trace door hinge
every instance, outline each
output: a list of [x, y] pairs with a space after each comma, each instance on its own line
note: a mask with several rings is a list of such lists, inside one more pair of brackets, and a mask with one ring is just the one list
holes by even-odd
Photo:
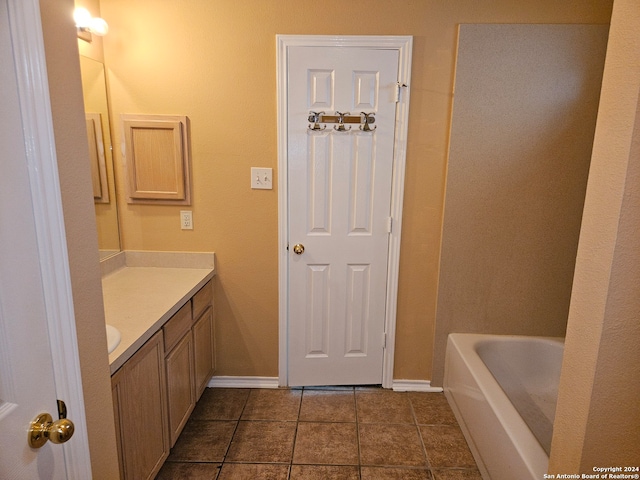
[[382, 344], [383, 349], [386, 349], [387, 347], [387, 336], [386, 332], [383, 332], [383, 346]]
[[401, 89], [403, 88], [407, 88], [407, 85], [404, 83], [397, 82], [396, 84], [395, 93], [395, 101], [397, 104], [400, 100]]
[[393, 218], [391, 217], [387, 217], [386, 222], [386, 229], [387, 233], [392, 233], [393, 223]]

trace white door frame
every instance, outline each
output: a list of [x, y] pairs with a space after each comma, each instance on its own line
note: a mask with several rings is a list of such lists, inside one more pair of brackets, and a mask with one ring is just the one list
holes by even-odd
[[290, 47], [355, 47], [399, 50], [398, 81], [400, 85], [396, 116], [391, 204], [391, 213], [393, 225], [389, 240], [385, 321], [386, 347], [384, 351], [382, 383], [383, 388], [391, 388], [393, 383], [398, 280], [406, 156], [409, 104], [409, 85], [411, 73], [412, 43], [413, 38], [409, 36], [332, 36], [276, 35], [277, 47], [278, 149], [278, 165], [279, 281], [279, 386], [288, 386], [288, 287], [289, 283], [288, 272], [289, 253], [287, 247], [289, 227], [288, 194], [288, 169], [287, 146], [288, 142], [287, 87], [288, 52]]
[[[88, 479], [92, 476], [79, 358], [68, 257], [51, 109], [40, 11], [38, 0], [8, 0], [9, 18], [14, 56], [16, 63], [19, 99], [28, 165], [43, 290], [57, 399], [63, 399], [72, 415], [75, 431], [73, 440], [55, 447], [63, 448], [68, 478]], [[23, 441], [27, 442], [26, 433]]]

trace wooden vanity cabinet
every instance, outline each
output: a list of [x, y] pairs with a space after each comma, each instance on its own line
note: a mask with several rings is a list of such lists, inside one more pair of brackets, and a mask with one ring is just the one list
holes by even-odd
[[204, 389], [213, 373], [215, 361], [213, 334], [212, 282], [208, 282], [164, 326], [165, 337], [166, 363], [170, 440], [171, 447], [173, 447], [183, 429]]
[[195, 406], [194, 347], [192, 331], [192, 315], [191, 302], [187, 302], [163, 327], [165, 334], [165, 348], [167, 352], [165, 360], [167, 379], [167, 394], [169, 419], [170, 441], [171, 448], [174, 445]]
[[169, 434], [167, 422], [167, 401], [166, 392], [163, 332], [159, 331], [140, 348], [112, 377], [112, 391], [117, 429], [117, 440], [121, 474], [124, 479], [152, 479], [156, 476], [169, 454]]
[[152, 479], [156, 476], [188, 420], [198, 400], [204, 391], [215, 370], [213, 284], [210, 280], [182, 307], [112, 376], [112, 389], [121, 477], [126, 480]]

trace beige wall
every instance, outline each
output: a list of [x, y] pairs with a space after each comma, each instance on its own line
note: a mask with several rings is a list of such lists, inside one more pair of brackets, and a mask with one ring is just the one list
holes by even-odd
[[636, 0], [615, 0], [591, 164], [568, 323], [565, 352], [549, 469], [551, 473], [593, 473], [593, 467], [622, 466], [638, 466], [640, 439], [640, 350], [637, 345], [640, 334], [638, 286], [640, 282], [640, 248], [638, 234], [640, 214], [640, 94], [640, 11]]
[[[81, 369], [92, 469], [94, 479], [113, 479], [119, 476], [108, 360], [106, 348], [106, 336], [101, 284], [101, 274], [98, 261], [97, 240], [86, 136], [84, 121], [82, 93], [75, 30], [70, 16], [73, 10], [73, 0], [42, 0], [40, 3], [56, 146], [71, 278]], [[73, 411], [68, 414], [73, 419]]]
[[560, 336], [565, 334], [577, 246], [597, 112], [608, 33], [608, 25], [461, 25], [460, 31], [445, 202], [432, 384], [442, 385], [447, 337], [450, 332]]
[[[278, 375], [277, 191], [250, 191], [250, 166], [273, 167], [277, 181], [275, 34], [393, 34], [414, 36], [413, 69], [398, 304], [395, 379], [431, 379], [442, 214], [456, 44], [456, 31], [458, 23], [608, 23], [612, 1], [502, 0], [487, 3], [471, 0], [396, 2], [373, 0], [302, 2], [295, 0], [266, 0], [243, 2], [230, 0], [156, 1], [101, 0], [101, 14], [110, 23], [110, 33], [103, 41], [114, 113], [183, 114], [191, 118], [194, 231], [179, 230], [179, 207], [127, 206], [121, 193], [123, 244], [126, 249], [216, 251], [218, 263], [217, 305], [218, 375]], [[113, 130], [119, 135], [117, 122]]]

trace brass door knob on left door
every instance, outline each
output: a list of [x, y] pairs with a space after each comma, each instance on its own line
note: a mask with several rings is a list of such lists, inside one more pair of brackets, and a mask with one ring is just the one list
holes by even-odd
[[303, 254], [305, 249], [304, 245], [300, 244], [297, 244], [293, 246], [293, 250], [295, 254], [299, 255]]
[[42, 413], [32, 422], [28, 434], [28, 443], [31, 448], [41, 448], [50, 439], [52, 443], [59, 444], [64, 443], [70, 439], [74, 432], [74, 424], [69, 420], [65, 418], [59, 419], [54, 422], [51, 415], [47, 413]]

